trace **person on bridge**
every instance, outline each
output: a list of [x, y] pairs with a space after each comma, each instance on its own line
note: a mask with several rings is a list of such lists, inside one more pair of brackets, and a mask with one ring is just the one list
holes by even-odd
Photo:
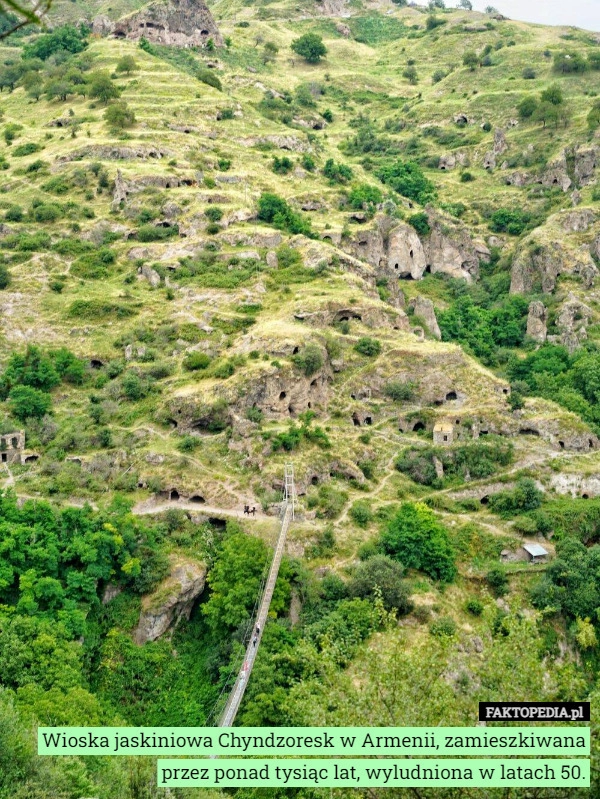
[[258, 636], [254, 636], [253, 641], [253, 646], [256, 647], [258, 638], [256, 637]]
[[258, 623], [256, 625], [256, 635], [258, 636], [260, 633], [260, 627]]

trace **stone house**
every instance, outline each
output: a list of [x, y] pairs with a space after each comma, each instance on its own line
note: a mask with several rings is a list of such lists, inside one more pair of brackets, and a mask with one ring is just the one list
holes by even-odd
[[454, 440], [454, 425], [448, 422], [439, 422], [435, 424], [433, 432], [433, 440], [435, 445], [448, 446], [452, 444]]
[[7, 433], [0, 436], [0, 462], [8, 464], [18, 463], [22, 463], [23, 459], [23, 453], [25, 446], [25, 434], [23, 430], [17, 432]]

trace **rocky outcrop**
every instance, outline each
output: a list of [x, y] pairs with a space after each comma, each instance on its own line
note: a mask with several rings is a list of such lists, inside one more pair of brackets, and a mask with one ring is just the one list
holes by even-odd
[[389, 272], [400, 278], [409, 277], [416, 280], [421, 279], [427, 267], [427, 262], [423, 246], [415, 229], [409, 225], [402, 223], [390, 232], [388, 240], [387, 267]]
[[155, 146], [147, 146], [139, 145], [133, 146], [99, 145], [90, 145], [60, 156], [56, 159], [58, 163], [63, 163], [82, 160], [86, 158], [91, 158], [103, 160], [107, 160], [160, 159], [164, 157], [169, 157], [174, 155], [173, 151], [168, 149]]
[[581, 145], [574, 149], [574, 173], [576, 181], [579, 186], [587, 186], [594, 180], [595, 172], [600, 160], [600, 147], [594, 146]]
[[570, 294], [567, 300], [561, 307], [558, 315], [556, 324], [560, 332], [560, 342], [571, 354], [582, 345], [582, 343], [588, 339], [587, 328], [593, 315], [591, 308], [577, 300], [573, 294]]
[[112, 206], [115, 208], [127, 201], [129, 195], [142, 191], [151, 186], [169, 189], [181, 186], [192, 186], [196, 182], [194, 176], [158, 175], [150, 175], [133, 178], [126, 180], [119, 168], [116, 175], [114, 185]]
[[545, 343], [547, 336], [547, 310], [543, 303], [539, 301], [534, 301], [529, 306], [529, 310], [527, 322], [527, 336], [535, 341], [539, 343]]
[[567, 213], [561, 220], [561, 224], [564, 229], [569, 232], [586, 232], [596, 220], [596, 214], [590, 209], [583, 209]]
[[495, 169], [497, 161], [497, 157], [505, 153], [509, 149], [503, 129], [496, 129], [494, 133], [494, 140], [493, 149], [485, 154], [483, 165], [485, 169]]
[[431, 335], [433, 335], [436, 339], [441, 340], [441, 332], [437, 320], [433, 303], [430, 299], [422, 297], [419, 295], [410, 301], [409, 306], [413, 309], [415, 316], [419, 317]]
[[284, 150], [295, 152], [305, 152], [311, 149], [309, 143], [293, 136], [273, 135], [264, 135], [266, 136], [248, 137], [236, 139], [237, 143], [246, 147], [254, 147], [263, 144], [269, 144]]
[[115, 28], [115, 23], [106, 16], [104, 15], [99, 15], [94, 18], [92, 22], [92, 33], [96, 36], [101, 36], [103, 37], [112, 34]]
[[204, 47], [210, 38], [217, 47], [225, 46], [223, 39], [209, 9], [202, 0], [159, 0], [116, 22], [113, 32], [114, 37], [137, 40], [143, 37], [149, 41], [157, 44], [182, 47]]
[[189, 618], [195, 601], [204, 589], [207, 570], [205, 564], [177, 557], [172, 562], [171, 573], [152, 594], [145, 597], [142, 602], [142, 609], [138, 625], [134, 635], [135, 642], [140, 645], [158, 639], [171, 628], [182, 618]]
[[[412, 226], [402, 222], [396, 224], [388, 217], [377, 216], [374, 228], [362, 230], [351, 240], [342, 240], [339, 245], [354, 256], [374, 266], [381, 276], [398, 279], [421, 279], [427, 270], [434, 274], [439, 272], [470, 281], [478, 276], [480, 262], [489, 262], [490, 252], [483, 242], [472, 240], [466, 228], [428, 208], [427, 210], [430, 232], [422, 241]], [[327, 236], [333, 239], [334, 234], [327, 232]]]
[[350, 322], [355, 321], [374, 329], [393, 329], [407, 331], [411, 329], [405, 313], [401, 310], [383, 309], [379, 306], [363, 305], [354, 305], [350, 306], [339, 302], [329, 302], [327, 306], [319, 310], [310, 312], [298, 311], [293, 315], [296, 320], [318, 328], [327, 327], [342, 322]]
[[544, 187], [550, 188], [558, 186], [566, 193], [572, 186], [572, 181], [568, 173], [567, 160], [566, 153], [563, 151], [557, 160], [550, 163], [544, 172], [538, 180]]
[[564, 274], [579, 277], [586, 288], [591, 288], [598, 273], [598, 269], [591, 256], [589, 246], [584, 245], [576, 249], [569, 248], [564, 241], [556, 241], [540, 244], [531, 238], [526, 241], [524, 246], [514, 259], [511, 276], [511, 293], [530, 293], [536, 285], [540, 286], [542, 291], [548, 294], [553, 292], [559, 275]]
[[569, 494], [573, 497], [592, 498], [600, 496], [600, 475], [592, 475], [588, 477], [575, 474], [557, 474], [552, 477], [550, 482], [551, 488], [559, 494], [564, 495]]

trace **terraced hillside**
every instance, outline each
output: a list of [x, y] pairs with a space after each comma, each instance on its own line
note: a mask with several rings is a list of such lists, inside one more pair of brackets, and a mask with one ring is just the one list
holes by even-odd
[[[388, 3], [278, 2], [249, 5], [222, 0], [210, 7], [222, 38], [201, 32], [204, 48], [162, 46], [139, 4], [58, 3], [51, 33], [12, 36], [2, 46], [0, 196], [0, 431], [3, 456], [0, 543], [7, 565], [0, 575], [0, 662], [10, 664], [0, 701], [5, 718], [191, 725], [213, 722], [237, 662], [276, 526], [285, 463], [293, 462], [299, 506], [266, 635], [240, 717], [243, 724], [365, 724], [469, 724], [480, 699], [596, 697], [599, 584], [596, 566], [600, 521], [599, 310], [600, 38], [595, 32], [530, 25], [474, 12]], [[138, 776], [78, 762], [84, 795], [71, 785], [61, 796], [155, 795], [148, 761], [140, 762]], [[55, 658], [72, 664], [73, 678], [42, 680], [36, 666], [15, 665], [11, 651], [53, 634]], [[32, 759], [22, 775], [23, 792], [48, 780], [68, 780], [59, 763], [48, 776]], [[542, 542], [550, 563], [533, 566], [521, 547]], [[52, 562], [36, 553], [34, 529], [42, 530]], [[318, 59], [301, 47], [307, 36], [326, 50]], [[256, 507], [257, 515], [244, 521], [243, 506]], [[88, 702], [73, 710], [74, 695]]]

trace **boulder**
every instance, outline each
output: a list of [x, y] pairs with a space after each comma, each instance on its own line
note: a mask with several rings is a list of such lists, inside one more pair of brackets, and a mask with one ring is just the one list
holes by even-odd
[[590, 209], [582, 209], [582, 210], [570, 212], [561, 218], [561, 225], [567, 232], [586, 232], [596, 219], [595, 213]]
[[572, 181], [568, 173], [566, 152], [565, 154], [564, 150], [557, 160], [551, 162], [538, 180], [545, 188], [551, 188], [558, 185], [565, 193], [572, 187]]
[[351, 35], [351, 31], [349, 27], [345, 24], [341, 22], [337, 22], [335, 27], [336, 27], [337, 32], [345, 38], [349, 38]]
[[505, 153], [509, 148], [504, 131], [499, 128], [494, 131], [494, 140], [493, 151], [495, 155], [501, 155]]
[[527, 322], [527, 336], [539, 343], [545, 343], [547, 336], [547, 310], [544, 304], [539, 301], [534, 301], [529, 306], [529, 310]]
[[439, 168], [441, 170], [449, 171], [455, 169], [457, 161], [454, 154], [450, 153], [451, 154], [444, 155], [440, 157]]
[[182, 618], [189, 618], [195, 601], [204, 589], [207, 571], [206, 564], [178, 557], [172, 560], [170, 575], [159, 586], [153, 593], [143, 598], [141, 615], [134, 636], [135, 642], [139, 645], [158, 639]]
[[105, 15], [99, 15], [94, 18], [92, 22], [92, 33], [96, 36], [104, 37], [113, 33], [116, 24]]
[[584, 245], [575, 250], [567, 247], [563, 241], [554, 241], [539, 243], [530, 238], [525, 241], [523, 248], [517, 254], [513, 262], [511, 277], [511, 293], [530, 293], [535, 285], [539, 280], [543, 292], [548, 294], [554, 292], [558, 275], [565, 274], [579, 277], [586, 288], [591, 288], [594, 284], [598, 271], [591, 255], [589, 246]]
[[579, 186], [586, 186], [593, 182], [596, 168], [600, 159], [600, 147], [594, 146], [582, 145], [574, 149], [574, 172], [575, 178]]
[[140, 268], [139, 272], [150, 284], [151, 286], [155, 288], [159, 286], [161, 282], [161, 277], [158, 272], [148, 265], [144, 265]]

